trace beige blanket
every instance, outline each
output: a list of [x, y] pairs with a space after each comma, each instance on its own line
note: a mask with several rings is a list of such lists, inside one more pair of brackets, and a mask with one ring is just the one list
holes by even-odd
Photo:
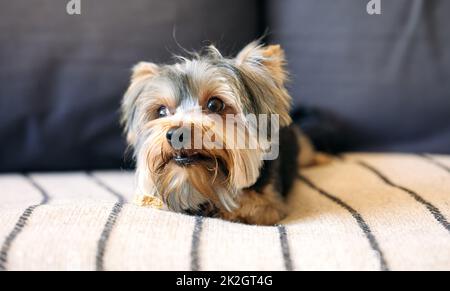
[[450, 270], [450, 156], [391, 155], [385, 154], [349, 154], [335, 160], [329, 165], [304, 170], [299, 178], [290, 201], [292, 213], [280, 226], [264, 227], [235, 224], [215, 219], [193, 217], [131, 205], [134, 180], [132, 173], [126, 172], [63, 173], [22, 175], [0, 175], [0, 270], [418, 270]]

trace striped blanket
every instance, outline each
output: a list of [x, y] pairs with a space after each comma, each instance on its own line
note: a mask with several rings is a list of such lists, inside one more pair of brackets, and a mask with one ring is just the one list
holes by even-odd
[[236, 224], [214, 219], [195, 217], [146, 208], [141, 208], [129, 203], [133, 198], [134, 174], [127, 172], [62, 173], [21, 175], [13, 174], [0, 176], [0, 270], [450, 270], [450, 156], [375, 154], [348, 154], [334, 160], [331, 164], [304, 170], [299, 177], [294, 191], [290, 198], [291, 213], [287, 219], [275, 227], [264, 227]]

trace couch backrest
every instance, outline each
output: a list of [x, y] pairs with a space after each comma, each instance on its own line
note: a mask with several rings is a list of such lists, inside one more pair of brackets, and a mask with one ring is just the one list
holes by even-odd
[[443, 0], [381, 0], [383, 14], [370, 16], [366, 13], [366, 0], [244, 0], [173, 0], [169, 1], [147, 0], [81, 0], [81, 16], [69, 16], [66, 12], [67, 0], [15, 0], [2, 3], [0, 16], [0, 171], [65, 170], [100, 168], [115, 168], [127, 165], [124, 161], [125, 145], [118, 122], [118, 109], [122, 95], [127, 87], [131, 66], [139, 61], [167, 62], [172, 54], [182, 52], [173, 39], [174, 32], [179, 43], [188, 49], [197, 49], [205, 45], [205, 40], [215, 42], [228, 53], [236, 52], [246, 43], [257, 38], [268, 26], [270, 42], [281, 42], [286, 50], [292, 77], [290, 89], [295, 99], [296, 112], [301, 108], [305, 128], [323, 148], [330, 150], [405, 151], [450, 153], [450, 21], [448, 17], [450, 2]]
[[125, 146], [118, 121], [118, 111], [122, 95], [127, 87], [131, 68], [138, 61], [147, 60], [155, 62], [170, 62], [172, 53], [182, 53], [173, 36], [185, 49], [198, 49], [206, 44], [205, 39], [214, 42], [227, 52], [235, 51], [261, 34], [260, 4], [257, 0], [233, 0], [229, 1], [211, 0], [173, 0], [169, 1], [147, 0], [81, 0], [81, 15], [69, 16], [66, 12], [67, 0], [16, 0], [2, 2], [0, 14], [0, 171], [49, 170], [119, 167], [123, 165]]
[[[306, 119], [307, 131], [323, 143], [323, 147], [343, 150], [437, 152], [450, 154], [450, 0], [381, 0], [381, 15], [368, 15], [366, 8], [369, 0], [269, 0], [267, 9], [273, 41], [282, 43], [286, 50], [292, 74], [291, 90], [298, 103], [308, 107], [318, 108], [319, 118], [310, 117]], [[328, 147], [330, 135], [335, 138]], [[318, 112], [314, 109], [306, 112]]]

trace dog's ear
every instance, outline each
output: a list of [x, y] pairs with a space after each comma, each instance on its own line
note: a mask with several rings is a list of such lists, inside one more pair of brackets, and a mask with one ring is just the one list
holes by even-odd
[[289, 114], [292, 99], [285, 87], [285, 83], [287, 79], [287, 72], [285, 69], [285, 59], [284, 52], [279, 45], [264, 46], [254, 42], [245, 47], [237, 56], [234, 61], [236, 67], [239, 71], [246, 88], [249, 94], [251, 107], [249, 106], [255, 114], [261, 113], [272, 114], [278, 114], [280, 118], [280, 126], [288, 126], [292, 121]]
[[136, 113], [137, 108], [136, 104], [139, 97], [144, 87], [146, 78], [150, 77], [155, 76], [159, 73], [159, 69], [158, 65], [151, 63], [145, 62], [141, 62], [134, 66], [132, 70], [131, 83], [128, 89], [123, 98], [122, 103], [121, 109], [122, 113], [121, 122], [124, 127], [124, 130], [126, 134], [128, 143], [131, 145], [134, 145], [136, 141], [136, 134], [138, 125], [136, 119], [137, 114]]
[[131, 82], [133, 82], [143, 77], [147, 77], [158, 74], [159, 68], [157, 64], [146, 62], [141, 62], [139, 63], [133, 67], [132, 72]]
[[237, 65], [262, 66], [270, 73], [273, 78], [278, 84], [283, 85], [287, 79], [286, 63], [284, 50], [282, 49], [280, 45], [274, 45], [264, 46], [257, 43], [259, 42], [253, 42], [248, 45], [237, 55], [236, 60]]

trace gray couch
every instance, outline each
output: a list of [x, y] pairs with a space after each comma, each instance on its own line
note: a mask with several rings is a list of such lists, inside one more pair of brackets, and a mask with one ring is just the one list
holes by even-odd
[[280, 42], [286, 49], [292, 75], [290, 89], [295, 99], [293, 114], [322, 149], [333, 151], [364, 150], [450, 153], [450, 92], [448, 83], [450, 66], [450, 27], [447, 15], [450, 3], [442, 0], [411, 0], [382, 1], [382, 16], [369, 16], [366, 12], [366, 0], [303, 0], [265, 1], [173, 0], [167, 1], [145, 0], [110, 0], [82, 1], [82, 15], [69, 17], [65, 11], [67, 1], [55, 0], [16, 0], [2, 3], [0, 14], [0, 171], [31, 171], [118, 168], [130, 166], [130, 160], [124, 157], [125, 146], [118, 121], [118, 109], [121, 97], [127, 86], [130, 66], [141, 60], [166, 62], [171, 60], [171, 53], [183, 53], [174, 38], [186, 49], [198, 49], [209, 41], [216, 43], [228, 54], [232, 54], [246, 43], [260, 37], [268, 27], [267, 42]]

